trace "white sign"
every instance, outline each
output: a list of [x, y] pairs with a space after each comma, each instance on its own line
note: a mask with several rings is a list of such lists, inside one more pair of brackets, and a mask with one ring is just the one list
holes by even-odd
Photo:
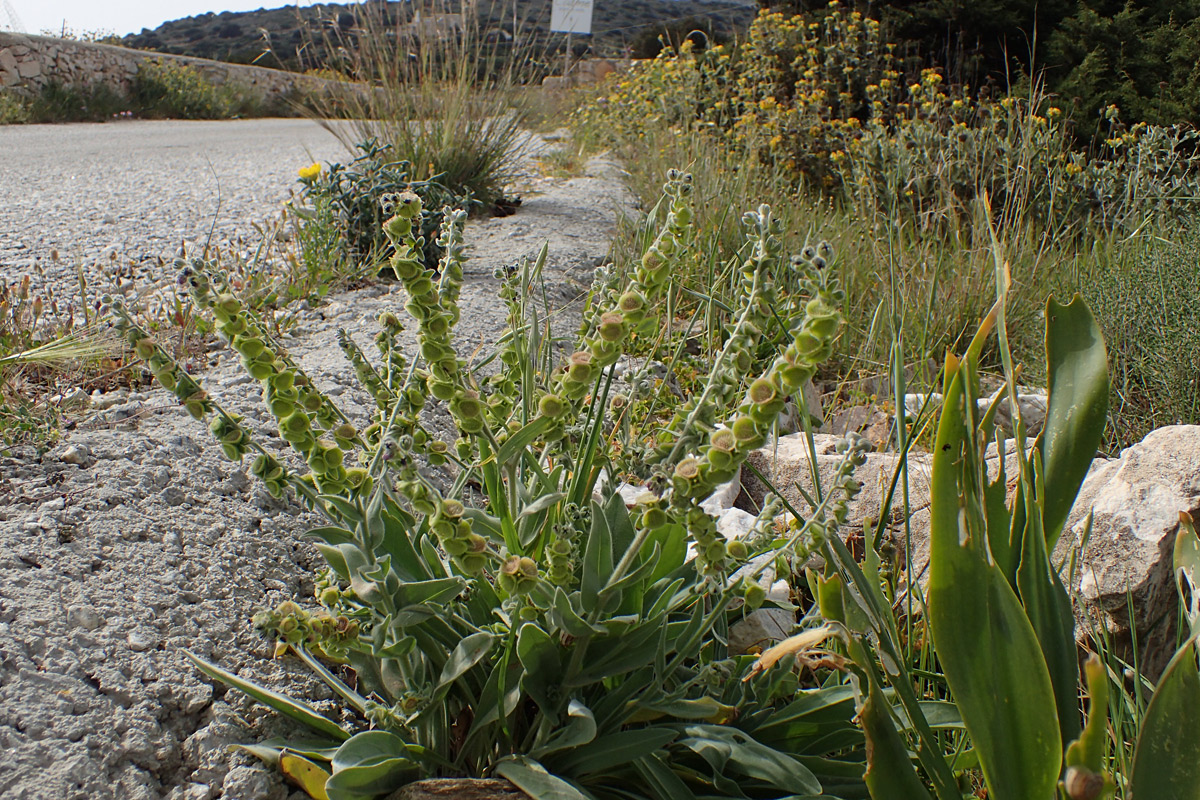
[[593, 8], [593, 0], [553, 0], [550, 30], [557, 32], [591, 34]]

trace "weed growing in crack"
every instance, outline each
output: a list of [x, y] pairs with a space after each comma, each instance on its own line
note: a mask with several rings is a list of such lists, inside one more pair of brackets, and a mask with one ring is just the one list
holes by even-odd
[[[737, 780], [755, 794], [812, 793], [844, 783], [860, 757], [849, 695], [839, 687], [803, 689], [791, 671], [751, 671], [752, 657], [728, 651], [727, 627], [768, 601], [758, 579], [772, 563], [811, 552], [844, 517], [862, 447], [850, 442], [840, 484], [817, 513], [781, 538], [765, 516], [748, 540], [726, 542], [700, 504], [763, 441], [784, 404], [829, 353], [840, 323], [827, 289], [817, 287], [779, 354], [761, 374], [735, 367], [643, 452], [655, 452], [654, 476], [631, 511], [602, 475], [616, 472], [611, 370], [632, 339], [659, 327], [660, 298], [691, 235], [691, 175], [672, 173], [666, 187], [671, 212], [633, 275], [621, 285], [596, 293], [585, 332], [573, 354], [556, 364], [538, 323], [532, 292], [545, 257], [503, 277], [510, 327], [496, 355], [501, 372], [487, 376], [458, 355], [453, 343], [462, 277], [464, 212], [445, 213], [438, 241], [443, 253], [436, 273], [421, 262], [423, 201], [411, 191], [385, 197], [383, 229], [394, 251], [388, 263], [409, 296], [404, 309], [416, 324], [412, 355], [400, 352], [404, 326], [393, 312], [381, 314], [374, 361], [343, 332], [340, 344], [377, 407], [373, 424], [359, 432], [270, 336], [260, 317], [225, 290], [202, 264], [185, 265], [183, 280], [255, 379], [292, 455], [274, 456], [143, 331], [117, 300], [110, 305], [118, 329], [192, 415], [207, 422], [229, 458], [252, 457], [252, 470], [276, 496], [290, 488], [330, 523], [311, 532], [330, 567], [318, 580], [315, 611], [290, 602], [255, 616], [258, 628], [306, 662], [357, 714], [359, 722], [346, 727], [195, 657], [198, 667], [309, 725], [325, 742], [320, 749], [259, 745], [250, 750], [270, 760], [299, 757], [310, 761], [311, 787], [338, 798], [380, 795], [422, 776], [496, 774], [540, 797], [551, 791], [677, 799], [680, 786]], [[746, 216], [757, 254], [745, 264], [747, 287], [732, 326], [733, 351], [741, 347], [750, 321], [764, 313], [765, 286], [754, 274], [779, 255], [778, 230], [767, 207]], [[454, 444], [434, 438], [425, 424], [430, 414], [445, 412], [459, 433]], [[816, 714], [824, 721], [809, 734], [784, 734], [790, 725]], [[346, 663], [358, 678], [350, 686], [330, 668]], [[718, 767], [706, 759], [714, 747], [727, 754]], [[440, 464], [450, 480], [434, 479]]]

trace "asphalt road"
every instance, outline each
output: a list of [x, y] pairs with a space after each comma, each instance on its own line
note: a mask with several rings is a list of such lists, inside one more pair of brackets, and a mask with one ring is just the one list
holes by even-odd
[[232, 121], [118, 121], [96, 124], [0, 126], [0, 278], [10, 284], [31, 273], [35, 288], [53, 287], [60, 297], [70, 297], [77, 287], [77, 265], [83, 265], [90, 286], [103, 292], [118, 271], [150, 280], [160, 257], [169, 261], [183, 241], [219, 243], [251, 250], [258, 238], [253, 227], [277, 214], [296, 183], [298, 168], [317, 160], [348, 160], [344, 146], [313, 121], [301, 119], [259, 119]]

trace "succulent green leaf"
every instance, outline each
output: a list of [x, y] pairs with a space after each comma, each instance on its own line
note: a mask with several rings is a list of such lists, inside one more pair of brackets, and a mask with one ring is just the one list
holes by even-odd
[[498, 763], [494, 768], [496, 773], [509, 781], [535, 800], [590, 800], [573, 786], [560, 778], [550, 774], [537, 762], [522, 756], [514, 756]]
[[577, 700], [571, 700], [568, 706], [568, 722], [551, 737], [545, 745], [530, 753], [534, 758], [543, 759], [550, 754], [586, 745], [595, 739], [597, 732], [597, 725], [592, 711]]
[[580, 593], [584, 611], [589, 613], [595, 609], [599, 593], [614, 570], [613, 544], [612, 535], [605, 511], [599, 504], [592, 503], [592, 522], [584, 552]]
[[1052, 682], [1035, 633], [1006, 577], [987, 556], [982, 499], [971, 492], [976, 480], [965, 451], [974, 446], [965, 423], [966, 374], [953, 356], [947, 361], [947, 388], [934, 451], [931, 484], [931, 557], [928, 601], [931, 632], [946, 678], [973, 741], [993, 800], [1048, 800], [1053, 797], [1063, 755]]
[[186, 655], [200, 671], [212, 678], [227, 684], [296, 721], [305, 725], [314, 730], [340, 741], [348, 739], [350, 734], [307, 704], [242, 678], [188, 651], [184, 651]]
[[1189, 623], [1191, 635], [1200, 634], [1200, 543], [1191, 514], [1181, 513], [1180, 525], [1176, 536], [1173, 553], [1174, 572], [1184, 614]]
[[404, 741], [394, 734], [384, 731], [376, 730], [359, 733], [349, 739], [338, 750], [332, 759], [333, 775], [325, 782], [325, 790], [331, 800], [359, 800], [364, 796], [376, 795], [395, 790], [418, 776], [418, 766], [409, 755]]
[[1146, 712], [1134, 754], [1131, 785], [1131, 800], [1157, 800], [1162, 797], [1177, 800], [1200, 800], [1200, 712], [1200, 671], [1197, 667], [1196, 639], [1193, 635], [1173, 656], [1157, 686]]
[[486, 631], [480, 631], [466, 637], [454, 648], [442, 670], [434, 693], [440, 693], [486, 657], [496, 642], [497, 638], [494, 634]]
[[1053, 550], [1103, 437], [1108, 407], [1109, 386], [1106, 348], [1102, 334], [1091, 312], [1080, 295], [1076, 295], [1069, 304], [1061, 305], [1050, 298], [1046, 308], [1046, 348], [1049, 399], [1045, 424], [1040, 442], [1046, 480], [1045, 502], [1042, 511], [1046, 550]]
[[866, 768], [864, 779], [873, 800], [929, 800], [930, 796], [922, 782], [913, 764], [906, 745], [895, 725], [890, 706], [877, 682], [870, 680], [869, 694], [860, 711], [859, 716], [866, 738]]
[[637, 759], [633, 763], [640, 776], [653, 791], [653, 797], [657, 800], [695, 800], [695, 795], [687, 785], [665, 762], [664, 754], [651, 754]]

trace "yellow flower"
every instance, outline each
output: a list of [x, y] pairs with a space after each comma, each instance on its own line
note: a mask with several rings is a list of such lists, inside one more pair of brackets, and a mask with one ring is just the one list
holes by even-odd
[[299, 177], [304, 180], [314, 179], [319, 176], [322, 170], [322, 165], [319, 163], [314, 163], [307, 167], [303, 167], [298, 170]]

